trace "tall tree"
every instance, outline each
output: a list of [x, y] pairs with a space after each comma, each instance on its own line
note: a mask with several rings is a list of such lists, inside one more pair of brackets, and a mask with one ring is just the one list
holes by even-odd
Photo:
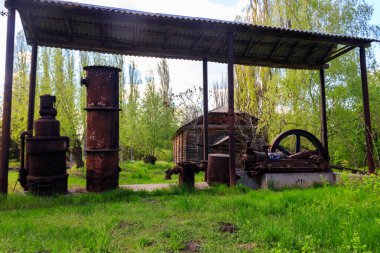
[[78, 167], [83, 167], [84, 164], [82, 159], [81, 140], [81, 134], [80, 130], [82, 129], [79, 112], [79, 104], [76, 98], [79, 88], [79, 83], [76, 77], [75, 70], [75, 53], [69, 50], [53, 49], [53, 60], [54, 66], [52, 74], [53, 90], [57, 98], [57, 107], [58, 113], [57, 118], [61, 123], [61, 131], [63, 135], [69, 136], [70, 140], [70, 150], [75, 162]]
[[160, 122], [161, 116], [161, 99], [156, 87], [153, 72], [151, 71], [146, 78], [147, 85], [142, 103], [141, 126], [143, 130], [142, 138], [144, 141], [144, 146], [147, 155], [154, 156], [157, 149], [161, 144], [160, 140], [160, 136], [162, 132], [162, 122]]
[[[237, 108], [253, 113], [259, 117], [261, 129], [268, 129], [269, 139], [273, 138], [277, 133], [290, 128], [303, 128], [310, 131], [318, 136], [320, 132], [319, 113], [319, 77], [317, 71], [280, 70], [264, 68], [236, 67], [237, 84]], [[280, 0], [251, 0], [250, 4], [245, 13], [240, 19], [257, 24], [268, 25], [330, 33], [376, 37], [379, 33], [379, 28], [368, 24], [373, 11], [371, 7], [363, 1], [355, 0], [331, 1], [309, 0], [292, 1]], [[331, 63], [331, 67], [326, 71], [328, 111], [328, 121], [330, 148], [333, 162], [359, 166], [364, 166], [364, 153], [365, 149], [363, 143], [364, 137], [362, 113], [360, 76], [358, 52], [351, 52]], [[375, 62], [369, 49], [369, 72], [374, 71]]]
[[162, 125], [162, 134], [161, 138], [163, 143], [161, 147], [171, 149], [171, 145], [172, 143], [171, 138], [173, 137], [176, 127], [177, 127], [174, 113], [175, 111], [173, 100], [173, 95], [172, 91], [170, 87], [170, 74], [169, 67], [167, 63], [166, 59], [162, 59], [157, 66], [157, 71], [159, 76], [160, 82], [160, 86], [159, 91], [161, 99], [161, 116], [160, 120]]
[[134, 61], [130, 60], [128, 64], [128, 88], [125, 89], [125, 95], [124, 99], [127, 103], [123, 103], [123, 110], [121, 113], [121, 139], [120, 141], [125, 150], [125, 156], [132, 160], [133, 160], [136, 153], [138, 154], [143, 152], [142, 143], [141, 132], [141, 128], [139, 127], [141, 123], [140, 115], [139, 98], [139, 86], [142, 82], [141, 80], [140, 73]]
[[18, 158], [18, 150], [17, 145], [20, 141], [19, 137], [21, 132], [26, 131], [27, 125], [27, 103], [24, 101], [28, 101], [29, 81], [29, 72], [30, 48], [27, 46], [23, 32], [19, 32], [16, 37], [15, 58], [15, 63], [14, 61], [15, 69], [14, 73], [13, 90], [12, 115], [11, 130], [11, 148], [10, 153], [11, 159]]

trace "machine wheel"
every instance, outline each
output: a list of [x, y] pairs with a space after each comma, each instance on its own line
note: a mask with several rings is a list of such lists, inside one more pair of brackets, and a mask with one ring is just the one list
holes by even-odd
[[[272, 143], [270, 150], [270, 152], [275, 152], [280, 151], [286, 154], [287, 155], [291, 155], [300, 152], [302, 148], [308, 150], [312, 150], [304, 147], [306, 146], [302, 146], [301, 141], [301, 137], [303, 137], [308, 140], [311, 144], [325, 160], [328, 161], [328, 156], [325, 151], [321, 142], [318, 140], [319, 139], [309, 132], [299, 129], [292, 129], [294, 130], [289, 130], [282, 133], [277, 136]], [[284, 143], [288, 140], [292, 138], [294, 138], [295, 135], [295, 147], [293, 148], [285, 147]]]

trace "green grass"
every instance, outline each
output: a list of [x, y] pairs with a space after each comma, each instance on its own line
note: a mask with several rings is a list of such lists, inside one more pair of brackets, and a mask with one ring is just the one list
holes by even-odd
[[[164, 180], [166, 170], [174, 166], [174, 164], [169, 162], [159, 161], [154, 165], [148, 164], [141, 161], [134, 162], [125, 162], [120, 165], [121, 169], [119, 181], [119, 185], [132, 184], [143, 184], [166, 183], [178, 183], [178, 175], [173, 175], [171, 180]], [[69, 176], [68, 184], [70, 189], [75, 188], [82, 187], [86, 187], [86, 173], [85, 168], [77, 168], [73, 168], [68, 170]], [[14, 189], [18, 192], [22, 190], [20, 185], [16, 183], [16, 188], [14, 188], [17, 179], [18, 175], [16, 171], [10, 171], [9, 176], [9, 192], [13, 192]], [[195, 179], [198, 183], [199, 182], [203, 181], [204, 175], [203, 171], [200, 173], [196, 174]]]
[[[254, 191], [241, 187], [230, 189], [222, 186], [202, 191], [187, 192], [178, 188], [150, 193], [121, 190], [112, 191], [101, 194], [84, 194], [45, 198], [39, 198], [27, 195], [13, 194], [2, 200], [0, 207], [0, 252], [198, 252], [267, 252], [380, 252], [380, 184], [377, 179], [370, 178], [361, 183], [353, 183], [347, 180], [340, 186], [327, 186], [305, 190], [291, 189], [280, 191], [261, 190]], [[227, 223], [234, 228], [234, 233], [226, 232], [220, 227]]]

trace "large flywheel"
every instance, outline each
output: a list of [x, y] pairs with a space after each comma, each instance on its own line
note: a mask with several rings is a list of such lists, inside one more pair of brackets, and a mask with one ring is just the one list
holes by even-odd
[[270, 152], [278, 152], [280, 151], [289, 156], [300, 152], [307, 151], [316, 151], [328, 162], [328, 157], [323, 146], [316, 136], [304, 130], [298, 129], [292, 129], [294, 130], [289, 130], [282, 133], [277, 136], [273, 141], [271, 147]]

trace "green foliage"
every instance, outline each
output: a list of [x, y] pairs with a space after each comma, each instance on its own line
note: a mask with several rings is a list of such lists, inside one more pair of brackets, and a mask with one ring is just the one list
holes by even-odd
[[128, 82], [129, 89], [127, 88], [124, 92], [124, 96], [122, 100], [122, 108], [123, 110], [120, 116], [120, 142], [124, 148], [124, 159], [129, 159], [133, 160], [135, 157], [139, 158], [144, 155], [144, 151], [142, 148], [141, 128], [139, 127], [141, 124], [141, 117], [140, 119], [141, 109], [139, 103], [140, 96], [139, 87], [142, 81], [141, 80], [140, 74], [134, 61], [130, 61], [128, 66], [128, 70], [129, 84]]
[[[259, 130], [269, 135], [269, 141], [282, 131], [290, 129], [299, 128], [307, 130], [318, 136], [320, 135], [320, 107], [319, 75], [318, 71], [292, 70], [282, 70], [257, 67], [237, 66], [235, 70], [236, 74], [236, 108], [251, 113], [260, 119]], [[356, 36], [379, 37], [379, 27], [369, 24], [374, 9], [364, 1], [355, 0], [333, 1], [307, 0], [296, 1], [274, 0], [251, 0], [249, 6], [239, 19], [257, 24], [269, 25], [297, 29]], [[364, 124], [358, 50], [345, 54], [345, 55], [331, 62], [330, 67], [326, 72], [327, 115], [328, 119], [329, 145], [332, 162], [343, 165], [360, 167], [365, 164]], [[377, 137], [379, 133], [378, 127], [380, 123], [378, 116], [380, 101], [380, 92], [378, 83], [379, 73], [372, 49], [367, 49], [367, 63], [368, 61], [370, 99], [374, 130], [374, 142], [378, 145]], [[380, 154], [376, 150], [377, 161]]]
[[172, 141], [171, 139], [177, 127], [175, 118], [174, 117], [174, 105], [169, 85], [170, 78], [168, 66], [165, 59], [158, 64], [158, 70], [160, 78], [160, 86], [158, 90], [154, 78], [152, 71], [146, 78], [147, 85], [144, 96], [142, 100], [141, 123], [142, 135], [143, 145], [147, 155], [148, 154], [154, 156], [157, 149], [170, 149]]
[[[23, 32], [19, 32], [16, 37], [15, 56], [15, 65], [14, 73], [13, 88], [12, 92], [13, 100], [12, 105], [11, 138], [13, 142], [19, 143], [20, 139], [20, 133], [26, 130], [27, 124], [27, 111], [28, 105], [24, 101], [28, 101], [29, 81], [29, 63], [30, 51], [26, 43], [25, 38]], [[11, 159], [19, 158], [16, 155], [16, 157], [12, 156]]]

